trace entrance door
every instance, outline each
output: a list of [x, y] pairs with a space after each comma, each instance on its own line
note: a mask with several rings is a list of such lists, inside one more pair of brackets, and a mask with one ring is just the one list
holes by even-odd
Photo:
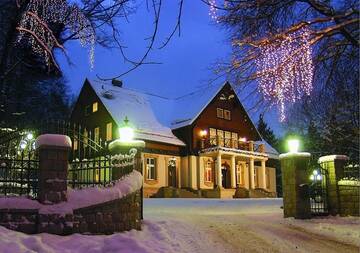
[[226, 163], [222, 164], [222, 171], [221, 169], [222, 175], [222, 187], [225, 188], [229, 188], [231, 187], [230, 180], [231, 180], [230, 177], [230, 172], [229, 174], [230, 169], [229, 165], [225, 162]]
[[168, 185], [172, 187], [176, 187], [176, 162], [174, 161], [169, 161], [168, 168]]

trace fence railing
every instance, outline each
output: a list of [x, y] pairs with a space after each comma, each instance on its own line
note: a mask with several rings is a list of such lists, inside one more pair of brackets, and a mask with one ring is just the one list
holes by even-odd
[[89, 186], [102, 185], [106, 185], [112, 182], [113, 179], [112, 174], [112, 167], [110, 159], [107, 157], [98, 157], [100, 158], [85, 159], [81, 161], [75, 160], [69, 163], [68, 178], [68, 185], [73, 188], [81, 188]]
[[359, 164], [348, 163], [344, 168], [344, 179], [360, 179], [360, 169]]
[[215, 137], [211, 137], [203, 139], [200, 144], [201, 148], [209, 148], [218, 146], [222, 147], [231, 148], [248, 151], [261, 152], [261, 153], [265, 152], [265, 148], [263, 144], [258, 144], [251, 141], [242, 141], [232, 138], [224, 138], [217, 136], [213, 136]]
[[38, 188], [38, 171], [39, 161], [30, 159], [16, 159], [0, 158], [0, 195], [7, 196], [15, 195], [17, 196], [21, 196], [25, 195], [33, 198], [37, 198]]

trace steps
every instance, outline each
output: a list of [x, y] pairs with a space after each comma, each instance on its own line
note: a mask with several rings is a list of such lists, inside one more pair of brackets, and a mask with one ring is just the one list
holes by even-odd
[[198, 191], [190, 189], [183, 189], [185, 188], [180, 189], [172, 187], [161, 187], [156, 193], [149, 197], [154, 198], [197, 198], [201, 197], [201, 196]]

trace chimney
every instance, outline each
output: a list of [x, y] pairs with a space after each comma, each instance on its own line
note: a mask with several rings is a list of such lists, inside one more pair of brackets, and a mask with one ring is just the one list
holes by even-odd
[[112, 79], [112, 84], [113, 86], [120, 87], [121, 88], [123, 84], [124, 83], [120, 80], [114, 79]]

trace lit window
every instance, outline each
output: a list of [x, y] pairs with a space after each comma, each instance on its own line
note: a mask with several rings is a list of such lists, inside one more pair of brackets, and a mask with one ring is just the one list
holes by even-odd
[[233, 148], [238, 148], [238, 134], [233, 132], [232, 131], [232, 136]]
[[216, 136], [216, 129], [212, 128], [210, 128], [209, 131], [209, 137], [210, 145], [216, 145], [217, 141]]
[[218, 136], [219, 143], [216, 144], [219, 146], [224, 147], [224, 132], [223, 130], [219, 130], [218, 128], [217, 133], [217, 138]]
[[94, 112], [98, 111], [98, 102], [94, 102], [92, 105], [92, 112]]
[[224, 119], [229, 120], [231, 120], [231, 111], [227, 110], [224, 110]]
[[146, 179], [149, 180], [156, 180], [156, 158], [147, 158], [146, 161]]
[[106, 141], [108, 141], [112, 140], [112, 123], [110, 122], [111, 123], [107, 123], [106, 126]]
[[96, 127], [94, 130], [94, 139], [96, 143], [98, 143], [100, 138], [100, 127]]
[[205, 175], [204, 181], [207, 182], [212, 182], [212, 166], [211, 166], [212, 164], [209, 160], [206, 164], [205, 169], [205, 173], [204, 177]]
[[232, 146], [231, 139], [231, 132], [227, 131], [224, 131], [225, 135], [224, 141], [225, 145], [223, 146], [227, 147], [231, 147]]
[[217, 117], [220, 118], [224, 118], [224, 110], [220, 108], [217, 108]]

